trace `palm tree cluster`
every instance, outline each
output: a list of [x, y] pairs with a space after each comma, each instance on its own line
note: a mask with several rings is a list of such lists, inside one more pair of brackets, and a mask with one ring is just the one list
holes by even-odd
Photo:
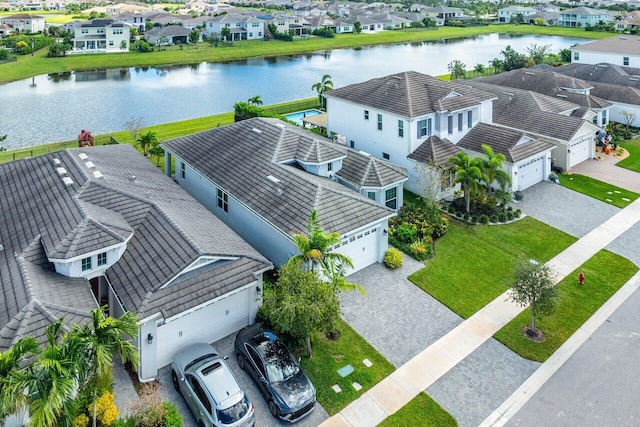
[[82, 326], [74, 325], [68, 332], [64, 333], [63, 318], [47, 326], [45, 347], [41, 348], [35, 338], [28, 336], [21, 339], [6, 351], [0, 354], [0, 420], [11, 414], [16, 414], [28, 409], [30, 416], [30, 425], [39, 427], [70, 426], [77, 415], [85, 411], [87, 402], [93, 402], [93, 426], [97, 425], [95, 403], [100, 386], [109, 375], [114, 356], [118, 356], [125, 362], [130, 360], [135, 367], [138, 363], [138, 353], [131, 341], [137, 334], [137, 318], [130, 312], [117, 319], [107, 316], [104, 308], [97, 308], [91, 311], [91, 320]]
[[479, 157], [471, 158], [468, 154], [461, 151], [455, 156], [450, 158], [449, 162], [452, 166], [452, 170], [455, 174], [455, 182], [461, 184], [465, 202], [465, 209], [468, 214], [470, 210], [472, 196], [482, 199], [490, 198], [494, 193], [493, 187], [494, 183], [498, 184], [502, 192], [508, 194], [507, 190], [511, 182], [511, 178], [502, 168], [504, 161], [506, 160], [504, 155], [500, 153], [496, 154], [490, 146], [483, 144], [482, 147], [485, 157]]

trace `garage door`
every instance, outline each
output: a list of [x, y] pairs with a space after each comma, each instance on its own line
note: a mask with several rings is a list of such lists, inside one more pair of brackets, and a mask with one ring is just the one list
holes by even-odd
[[578, 142], [570, 145], [570, 161], [569, 166], [570, 168], [589, 158], [589, 154], [590, 142], [589, 140], [583, 140], [585, 141]]
[[212, 343], [241, 329], [249, 324], [250, 316], [250, 287], [239, 292], [227, 296], [211, 304], [177, 318], [171, 319], [157, 328], [158, 341], [157, 348], [158, 368], [170, 364], [175, 353], [186, 345], [197, 342], [205, 342]]
[[359, 233], [347, 239], [342, 241], [341, 245], [334, 251], [350, 257], [354, 265], [354, 270], [347, 271], [349, 275], [378, 261], [377, 244], [377, 237], [378, 227], [364, 232]]
[[518, 165], [518, 189], [523, 190], [545, 179], [544, 174], [544, 166], [543, 157], [539, 157], [522, 164]]

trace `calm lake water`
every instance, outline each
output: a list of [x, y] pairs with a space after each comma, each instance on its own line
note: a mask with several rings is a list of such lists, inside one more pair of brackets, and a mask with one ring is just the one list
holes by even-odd
[[45, 75], [0, 86], [0, 135], [9, 134], [3, 145], [8, 149], [31, 146], [76, 138], [82, 128], [97, 134], [121, 130], [131, 117], [142, 117], [144, 125], [176, 121], [232, 111], [234, 103], [260, 95], [264, 105], [311, 97], [316, 94], [310, 87], [328, 73], [336, 88], [393, 73], [412, 70], [433, 75], [447, 74], [447, 64], [456, 59], [462, 61], [469, 70], [479, 63], [486, 65], [508, 45], [523, 53], [530, 44], [549, 44], [554, 53], [578, 43], [585, 43], [585, 39], [549, 36], [491, 34], [477, 37], [316, 52], [302, 55], [290, 55], [273, 58], [257, 58], [227, 63], [204, 63], [187, 66], [148, 68], [129, 68]]

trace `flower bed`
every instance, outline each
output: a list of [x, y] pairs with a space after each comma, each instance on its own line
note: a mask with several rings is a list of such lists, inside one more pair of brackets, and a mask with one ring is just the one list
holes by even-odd
[[399, 212], [398, 216], [389, 220], [389, 243], [419, 261], [427, 259], [433, 252], [433, 241], [447, 233], [448, 225], [448, 219], [440, 210], [437, 205], [418, 203], [405, 205]]

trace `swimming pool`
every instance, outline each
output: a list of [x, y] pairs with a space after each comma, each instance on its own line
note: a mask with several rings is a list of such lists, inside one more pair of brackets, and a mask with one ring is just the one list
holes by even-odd
[[284, 117], [291, 121], [295, 122], [299, 126], [303, 126], [302, 119], [304, 118], [316, 115], [322, 114], [323, 112], [319, 110], [315, 109], [307, 109], [309, 110], [300, 111], [292, 113], [286, 114], [285, 113]]

